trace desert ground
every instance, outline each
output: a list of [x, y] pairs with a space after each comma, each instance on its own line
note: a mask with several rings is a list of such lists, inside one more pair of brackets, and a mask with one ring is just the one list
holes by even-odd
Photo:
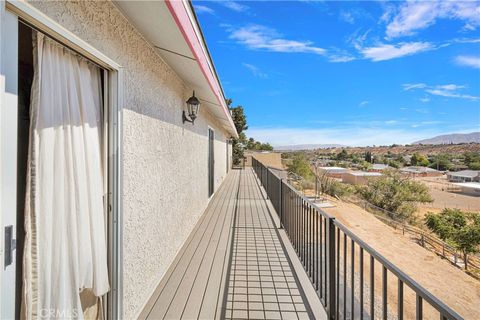
[[[330, 198], [329, 202], [334, 203], [336, 207], [322, 209], [326, 212], [334, 216], [357, 235], [385, 257], [391, 261], [408, 275], [448, 305], [466, 319], [480, 319], [480, 281], [476, 280], [451, 264], [413, 242], [407, 237], [376, 219], [373, 215], [352, 204], [346, 203]], [[395, 312], [396, 302], [394, 298], [397, 292], [396, 279], [391, 275], [388, 279], [389, 311]], [[406, 290], [406, 296], [405, 306], [406, 318], [414, 318], [414, 296], [412, 290]], [[429, 307], [425, 306], [425, 319], [438, 318]], [[377, 272], [376, 284], [381, 284], [381, 272]], [[375, 291], [381, 290], [380, 285], [375, 286]], [[380, 266], [375, 266], [377, 271], [381, 270]]]
[[456, 188], [450, 183], [444, 175], [440, 177], [428, 177], [416, 178], [416, 180], [425, 183], [429, 188], [434, 202], [432, 203], [419, 206], [418, 216], [420, 217], [424, 216], [428, 212], [439, 212], [445, 208], [456, 208], [467, 211], [480, 212], [480, 197], [466, 195], [460, 193], [448, 191]]

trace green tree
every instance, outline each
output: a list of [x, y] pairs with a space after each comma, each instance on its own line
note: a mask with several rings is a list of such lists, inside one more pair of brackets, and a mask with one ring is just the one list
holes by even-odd
[[[239, 105], [239, 106], [231, 108], [230, 108], [232, 116], [233, 121], [237, 131], [239, 134], [244, 131], [248, 129], [246, 116], [244, 112], [244, 108], [243, 107]], [[227, 104], [229, 107], [232, 102], [232, 99], [227, 99]]]
[[369, 151], [368, 150], [365, 154], [365, 161], [369, 163], [372, 163], [372, 153]]
[[309, 180], [313, 178], [313, 173], [308, 162], [305, 157], [304, 154], [295, 154], [293, 158], [291, 163], [288, 166], [288, 170], [293, 173], [307, 180]]
[[263, 151], [273, 151], [273, 147], [268, 143], [262, 143], [258, 141], [255, 141], [254, 138], [249, 138], [246, 143], [246, 149], [250, 150]]
[[360, 163], [359, 161], [358, 168], [362, 170], [367, 170], [372, 168], [372, 164], [366, 161], [361, 161]]
[[337, 154], [336, 159], [339, 160], [346, 160], [350, 157], [349, 156], [348, 152], [344, 149], [343, 148], [341, 152]]
[[273, 151], [273, 146], [268, 143], [262, 143], [260, 147], [260, 150], [269, 151]]
[[468, 152], [468, 151], [464, 153], [464, 164], [470, 167], [470, 164], [473, 163], [480, 163], [480, 152]]
[[328, 177], [326, 173], [325, 173], [317, 177], [319, 185], [319, 192], [330, 195], [339, 198], [351, 195], [354, 191], [354, 187], [350, 185], [341, 183], [335, 179]]
[[246, 115], [244, 114], [244, 110], [242, 106], [230, 107], [232, 103], [232, 99], [226, 99], [227, 105], [231, 111], [233, 121], [237, 131], [239, 135], [239, 139], [233, 139], [232, 146], [233, 153], [232, 158], [234, 164], [238, 165], [244, 157], [244, 150], [247, 143], [247, 139], [243, 131], [247, 130], [248, 128], [246, 120]]
[[471, 162], [468, 164], [468, 168], [472, 170], [480, 170], [480, 161], [478, 162]]
[[390, 212], [393, 218], [398, 218], [402, 220], [412, 219], [412, 215], [416, 211], [418, 203], [425, 203], [433, 201], [430, 195], [428, 187], [424, 184], [402, 175], [396, 171], [391, 170], [385, 172], [382, 176], [368, 181], [367, 185], [359, 187], [357, 191], [361, 198], [374, 205]]
[[439, 155], [435, 156], [430, 166], [432, 168], [443, 171], [452, 169], [453, 167], [453, 165], [446, 154], [437, 154]]
[[414, 153], [411, 158], [411, 164], [414, 166], [425, 166], [425, 167], [429, 165], [429, 161], [427, 157], [418, 153]]
[[392, 160], [388, 160], [387, 163], [390, 167], [396, 168], [400, 168], [402, 164], [403, 163], [398, 162], [400, 161]]
[[[435, 233], [442, 239], [462, 252], [464, 256], [464, 261], [467, 262], [467, 255], [472, 253], [479, 252], [480, 240], [480, 214], [466, 212], [456, 209], [450, 209], [446, 208], [440, 214], [429, 213], [426, 215], [425, 220], [427, 227]], [[468, 263], [465, 263], [466, 270]]]
[[246, 149], [251, 150], [255, 150], [255, 140], [253, 138], [249, 138], [247, 141], [246, 145]]

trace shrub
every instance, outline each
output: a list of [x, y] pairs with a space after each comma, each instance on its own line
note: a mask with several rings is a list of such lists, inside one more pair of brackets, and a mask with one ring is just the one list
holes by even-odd
[[425, 203], [433, 201], [428, 190], [427, 186], [408, 177], [403, 176], [399, 173], [392, 170], [385, 172], [383, 176], [368, 181], [367, 185], [359, 187], [356, 191], [362, 199], [376, 206], [395, 214], [394, 218], [399, 218], [402, 220], [412, 219], [413, 213], [416, 211], [418, 203]]
[[[445, 241], [462, 252], [464, 256], [464, 261], [467, 262], [467, 255], [471, 253], [479, 252], [480, 238], [480, 214], [466, 212], [456, 209], [450, 209], [446, 208], [440, 214], [429, 213], [426, 215], [425, 220], [427, 227]], [[465, 263], [466, 270], [469, 263]]]

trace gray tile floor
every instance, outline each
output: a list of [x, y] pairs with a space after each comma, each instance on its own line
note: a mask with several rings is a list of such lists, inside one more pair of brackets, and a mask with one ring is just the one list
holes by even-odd
[[240, 181], [241, 185], [234, 229], [232, 260], [228, 282], [228, 289], [225, 314], [226, 319], [311, 319], [311, 313], [303, 293], [289, 261], [287, 255], [277, 232], [254, 174], [247, 169], [242, 174]]
[[305, 297], [304, 289], [301, 287], [270, 214], [263, 194], [251, 167], [244, 170], [232, 170], [222, 185], [216, 192], [204, 213], [148, 302], [139, 318], [152, 320], [163, 319], [301, 319], [313, 318], [311, 308]]

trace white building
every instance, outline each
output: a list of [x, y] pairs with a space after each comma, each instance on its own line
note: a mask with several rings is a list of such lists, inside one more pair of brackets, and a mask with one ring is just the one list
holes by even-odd
[[372, 164], [372, 166], [370, 170], [370, 171], [374, 171], [379, 172], [386, 170], [390, 168], [390, 166], [385, 164]]
[[452, 183], [455, 185], [459, 187], [460, 187], [462, 193], [475, 196], [480, 196], [480, 183], [478, 182], [467, 182], [463, 183]]
[[400, 173], [401, 172], [405, 174], [410, 175], [414, 177], [418, 176], [423, 177], [428, 177], [441, 176], [442, 172], [431, 168], [419, 166], [411, 166], [409, 167], [405, 167], [400, 169]]
[[480, 182], [480, 171], [478, 170], [461, 170], [463, 171], [453, 172], [449, 172], [447, 175], [448, 180], [451, 182]]
[[320, 176], [324, 175], [328, 177], [336, 178], [341, 179], [343, 174], [350, 171], [351, 170], [341, 167], [335, 167], [331, 166], [333, 167], [319, 167], [318, 170], [318, 176]]
[[351, 172], [347, 172], [342, 174], [342, 182], [345, 183], [356, 185], [362, 185], [367, 184], [370, 179], [378, 178], [378, 177], [382, 176], [382, 174], [378, 172], [353, 171]]

